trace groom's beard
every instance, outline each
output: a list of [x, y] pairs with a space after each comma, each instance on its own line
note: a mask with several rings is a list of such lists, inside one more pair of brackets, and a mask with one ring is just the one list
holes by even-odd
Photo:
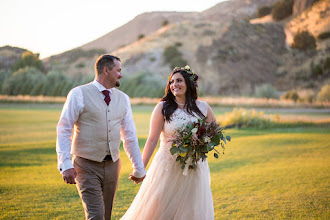
[[118, 80], [115, 85], [117, 87], [121, 86], [120, 85], [120, 82]]

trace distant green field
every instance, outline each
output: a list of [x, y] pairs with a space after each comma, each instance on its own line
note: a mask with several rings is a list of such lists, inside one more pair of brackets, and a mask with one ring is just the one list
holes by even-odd
[[[209, 164], [211, 172], [211, 185], [213, 196], [215, 212], [215, 219], [330, 219], [329, 198], [330, 164], [329, 160], [330, 150], [330, 127], [326, 125], [297, 124], [296, 126], [280, 126], [275, 128], [259, 130], [255, 129], [234, 129], [225, 131], [232, 136], [232, 141], [227, 146], [225, 153], [219, 159], [209, 158]], [[61, 105], [32, 104], [0, 104], [0, 219], [84, 219], [84, 213], [75, 186], [64, 184], [56, 168], [56, 154], [55, 149], [56, 127], [61, 111]], [[119, 219], [125, 212], [141, 185], [136, 186], [127, 179], [131, 169], [131, 165], [123, 150], [121, 151], [122, 167], [119, 186], [113, 212], [113, 219]], [[148, 132], [150, 115], [153, 107], [149, 106], [133, 106], [134, 119], [136, 123], [141, 150], [145, 143]], [[329, 113], [297, 113], [269, 110], [266, 114], [278, 114], [282, 117], [315, 121], [329, 118]], [[218, 120], [224, 119], [225, 115], [232, 108], [213, 108]]]

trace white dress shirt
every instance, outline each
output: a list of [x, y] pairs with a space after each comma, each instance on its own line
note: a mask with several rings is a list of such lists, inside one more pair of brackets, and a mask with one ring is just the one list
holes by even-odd
[[[70, 91], [68, 95], [61, 114], [60, 119], [57, 125], [57, 135], [56, 148], [58, 159], [58, 168], [61, 174], [68, 169], [73, 168], [73, 165], [71, 161], [71, 152], [70, 154], [72, 140], [73, 130], [74, 126], [84, 109], [84, 101], [83, 92], [79, 86], [74, 88]], [[146, 172], [141, 158], [141, 154], [139, 149], [138, 140], [136, 134], [136, 129], [133, 118], [130, 101], [128, 96], [125, 96], [127, 109], [124, 119], [121, 124], [121, 138], [124, 143], [124, 149], [128, 156], [131, 160], [133, 164], [133, 176], [140, 178], [145, 176]], [[91, 83], [100, 91], [100, 94], [104, 100], [105, 95], [101, 92], [106, 89], [105, 87], [95, 80]], [[111, 89], [107, 89], [110, 91], [110, 98], [111, 96]]]

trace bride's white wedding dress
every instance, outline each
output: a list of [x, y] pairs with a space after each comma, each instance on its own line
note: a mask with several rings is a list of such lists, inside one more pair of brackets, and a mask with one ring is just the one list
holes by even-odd
[[[148, 170], [146, 177], [142, 183], [139, 191], [134, 200], [122, 219], [137, 220], [205, 220], [214, 219], [214, 212], [212, 195], [210, 185], [210, 173], [208, 164], [205, 159], [203, 163], [200, 159], [195, 170], [189, 169], [187, 175], [183, 175], [183, 171], [180, 166], [179, 162], [176, 161], [176, 157], [170, 154], [171, 143], [169, 140], [173, 132], [189, 121], [197, 121], [197, 117], [191, 116], [183, 110], [178, 108], [173, 114], [170, 122], [165, 122], [160, 141], [160, 147], [153, 160]], [[202, 113], [207, 117], [207, 105], [205, 102], [197, 101], [197, 104]]]

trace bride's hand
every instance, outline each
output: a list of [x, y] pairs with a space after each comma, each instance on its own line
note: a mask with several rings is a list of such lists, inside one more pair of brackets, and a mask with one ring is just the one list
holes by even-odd
[[133, 181], [135, 185], [136, 184], [137, 184], [141, 182], [142, 182], [145, 177], [146, 176], [139, 178], [138, 178], [134, 176], [131, 174], [130, 173], [129, 179]]

